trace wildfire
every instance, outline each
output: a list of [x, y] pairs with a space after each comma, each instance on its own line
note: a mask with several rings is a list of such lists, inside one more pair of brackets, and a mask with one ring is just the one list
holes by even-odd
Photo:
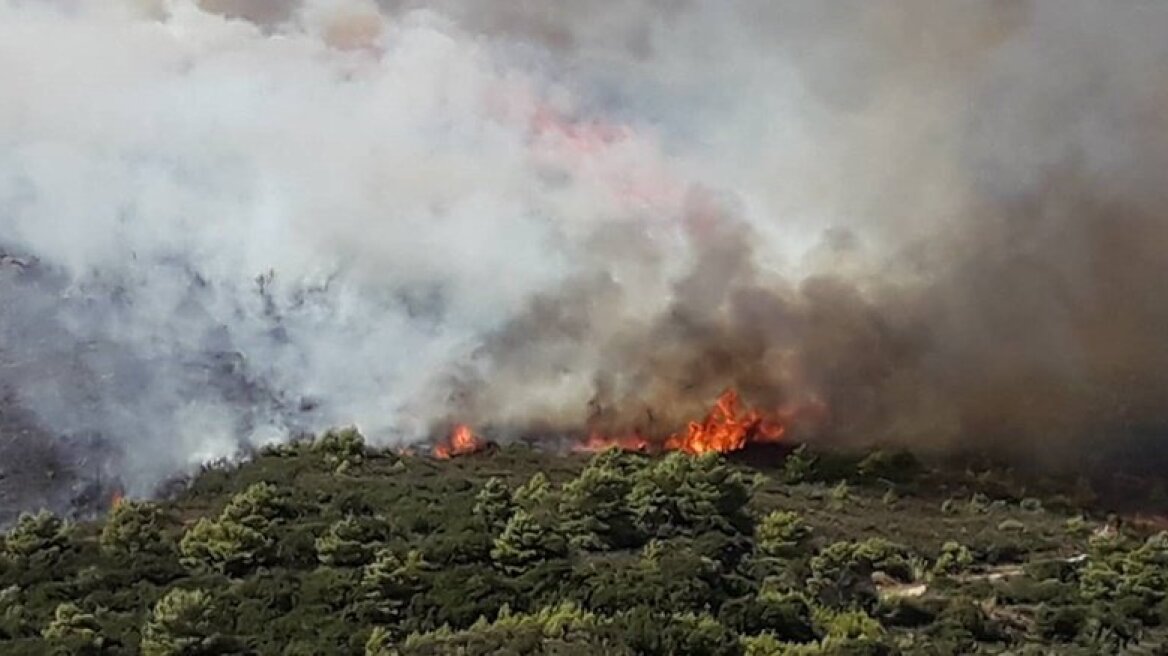
[[[743, 449], [750, 443], [777, 443], [785, 437], [788, 423], [805, 414], [820, 411], [822, 404], [815, 403], [796, 411], [786, 410], [767, 415], [755, 409], [744, 410], [737, 390], [729, 389], [717, 397], [713, 406], [702, 420], [689, 422], [685, 429], [664, 438], [648, 436], [638, 431], [625, 435], [610, 435], [594, 432], [573, 447], [575, 452], [592, 453], [615, 447], [622, 450], [639, 452], [678, 451], [696, 455], [711, 452], [727, 453]], [[457, 424], [447, 438], [432, 449], [433, 457], [444, 460], [481, 451], [487, 446], [486, 441], [476, 435], [467, 424]]]
[[466, 455], [480, 451], [486, 447], [486, 442], [476, 435], [468, 425], [459, 424], [454, 427], [446, 440], [433, 448], [433, 457], [444, 460], [457, 456]]
[[714, 451], [724, 453], [740, 450], [750, 443], [773, 443], [781, 440], [786, 432], [786, 425], [778, 420], [768, 418], [756, 410], [741, 411], [739, 394], [734, 390], [729, 388], [719, 396], [714, 405], [702, 421], [691, 421], [684, 430], [674, 434], [659, 442], [655, 442], [637, 433], [630, 436], [614, 437], [594, 434], [577, 447], [578, 451], [593, 452], [612, 447], [633, 451], [643, 451], [658, 448], [668, 451], [680, 451], [692, 454], [700, 454]]
[[110, 504], [110, 509], [116, 509], [123, 503], [124, 499], [124, 493], [120, 489], [116, 489], [111, 493]]

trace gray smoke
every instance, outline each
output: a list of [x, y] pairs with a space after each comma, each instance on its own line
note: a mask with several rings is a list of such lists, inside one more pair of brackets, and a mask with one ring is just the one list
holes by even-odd
[[[141, 494], [174, 473], [298, 431], [354, 422], [381, 444], [414, 443], [450, 420], [468, 421], [504, 437], [585, 429], [670, 431], [731, 385], [762, 408], [789, 408], [821, 401], [828, 413], [801, 427], [807, 436], [962, 448], [988, 442], [1030, 455], [1168, 428], [1168, 256], [1168, 191], [1161, 181], [1168, 151], [1168, 6], [1138, 2], [801, 2], [649, 0], [571, 4], [501, 1], [3, 0], [0, 4], [0, 249], [0, 369], [6, 450], [79, 452], [74, 469], [120, 477]], [[27, 476], [13, 457], [4, 474]]]

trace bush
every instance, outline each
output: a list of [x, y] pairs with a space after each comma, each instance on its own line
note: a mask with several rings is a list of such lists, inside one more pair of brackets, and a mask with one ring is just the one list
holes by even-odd
[[52, 646], [54, 653], [82, 656], [95, 656], [105, 653], [109, 643], [102, 635], [102, 629], [93, 614], [84, 612], [73, 603], [62, 603], [55, 609], [53, 619], [44, 630], [42, 634], [46, 642]]
[[958, 574], [967, 571], [974, 561], [971, 551], [965, 546], [950, 540], [942, 546], [941, 551], [933, 569], [935, 573], [946, 575]]
[[811, 535], [811, 529], [796, 512], [785, 511], [773, 511], [765, 517], [756, 528], [756, 550], [764, 556], [773, 557], [790, 557], [797, 554], [807, 542]]
[[100, 536], [100, 544], [107, 553], [121, 555], [134, 555], [143, 554], [166, 555], [173, 552], [174, 545], [171, 539], [163, 532], [164, 514], [158, 505], [150, 502], [125, 500], [114, 508], [106, 520]]
[[476, 502], [473, 509], [474, 515], [493, 533], [501, 532], [515, 510], [515, 504], [511, 490], [499, 477], [491, 477], [485, 483], [476, 497]]
[[808, 452], [805, 445], [801, 445], [786, 457], [783, 464], [782, 477], [783, 481], [789, 484], [803, 483], [811, 481], [815, 473], [817, 458]]
[[235, 522], [210, 520], [203, 518], [184, 534], [180, 542], [181, 562], [190, 568], [205, 568], [233, 576], [241, 576], [253, 570], [258, 566], [267, 562], [271, 554], [272, 541], [259, 532]]
[[495, 541], [491, 553], [491, 558], [506, 571], [516, 574], [524, 572], [540, 562], [550, 558], [562, 557], [567, 551], [567, 542], [557, 528], [553, 526], [547, 518], [536, 518], [524, 510], [518, 510], [508, 522], [502, 533]]
[[21, 514], [14, 528], [6, 534], [3, 544], [5, 556], [16, 559], [26, 559], [34, 557], [47, 561], [55, 561], [60, 554], [69, 547], [72, 527], [50, 511], [42, 511], [36, 514]]
[[666, 538], [681, 535], [694, 535], [709, 531], [751, 534], [752, 523], [745, 510], [752, 493], [751, 483], [741, 473], [732, 469], [720, 454], [712, 453], [694, 456], [675, 451], [639, 472], [630, 493], [629, 502], [639, 530], [648, 537]]
[[1083, 606], [1050, 606], [1042, 603], [1038, 608], [1035, 614], [1035, 627], [1038, 635], [1045, 639], [1063, 642], [1069, 642], [1077, 637], [1089, 614], [1088, 609]]
[[297, 514], [286, 494], [281, 493], [276, 486], [265, 482], [252, 485], [232, 497], [220, 515], [220, 520], [235, 522], [262, 533], [267, 533], [274, 525], [296, 518]]
[[339, 474], [363, 464], [366, 454], [364, 438], [356, 428], [351, 427], [344, 429], [329, 431], [320, 437], [313, 443], [312, 450], [317, 453], [323, 455], [325, 464]]
[[593, 654], [632, 655], [612, 623], [580, 609], [571, 604], [566, 603], [553, 607], [545, 608], [533, 614], [515, 614], [505, 608], [493, 623], [482, 619], [469, 628], [459, 631], [443, 628], [432, 632], [412, 634], [396, 647], [389, 647], [388, 632], [376, 632], [367, 645], [366, 652], [369, 656], [443, 656], [451, 653], [466, 656], [494, 656], [498, 654], [531, 655], [589, 656]]
[[223, 613], [216, 609], [210, 595], [201, 590], [174, 589], [165, 594], [154, 606], [143, 628], [141, 646], [143, 656], [165, 656], [225, 654], [242, 653], [241, 645], [235, 638], [221, 631], [226, 619]]
[[635, 461], [622, 457], [610, 451], [594, 456], [578, 477], [563, 486], [559, 508], [564, 528], [574, 546], [592, 550], [607, 550], [634, 547], [644, 543], [644, 536], [638, 527], [629, 499], [633, 486], [633, 475], [639, 468]]
[[336, 566], [360, 566], [368, 563], [387, 536], [388, 527], [384, 521], [377, 518], [365, 518], [348, 516], [333, 523], [326, 532], [314, 541], [319, 561], [325, 565]]
[[368, 615], [378, 622], [389, 622], [400, 624], [413, 597], [426, 589], [426, 577], [428, 565], [417, 551], [411, 551], [404, 559], [400, 558], [389, 549], [379, 551], [375, 560], [364, 568], [360, 585], [361, 593]]

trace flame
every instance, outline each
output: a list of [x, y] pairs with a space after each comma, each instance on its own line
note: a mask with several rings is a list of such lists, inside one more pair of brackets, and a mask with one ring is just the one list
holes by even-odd
[[120, 489], [116, 489], [111, 493], [110, 504], [110, 509], [116, 509], [123, 503], [124, 499], [124, 493]]
[[596, 452], [612, 447], [630, 451], [646, 451], [653, 450], [680, 451], [695, 455], [714, 451], [724, 453], [740, 450], [750, 443], [772, 443], [781, 441], [786, 432], [786, 425], [782, 420], [769, 418], [754, 409], [741, 413], [739, 394], [733, 389], [728, 389], [719, 396], [711, 409], [701, 422], [691, 421], [684, 430], [674, 434], [661, 441], [654, 441], [636, 432], [631, 435], [614, 437], [593, 433], [588, 439], [576, 446], [574, 450], [581, 452]]
[[486, 442], [476, 435], [467, 424], [457, 424], [452, 430], [445, 442], [435, 445], [432, 453], [435, 458], [446, 460], [458, 456], [466, 455], [477, 452], [485, 448]]
[[730, 389], [721, 394], [710, 411], [701, 422], [690, 422], [685, 430], [668, 438], [665, 443], [666, 450], [675, 450], [693, 454], [699, 454], [715, 451], [724, 453], [743, 449], [748, 442], [774, 443], [781, 440], [786, 431], [785, 425], [777, 421], [768, 419], [756, 410], [750, 410], [740, 416], [740, 400], [736, 390]]

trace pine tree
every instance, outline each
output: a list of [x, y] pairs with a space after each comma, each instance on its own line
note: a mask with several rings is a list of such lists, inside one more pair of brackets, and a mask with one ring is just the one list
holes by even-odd
[[144, 656], [212, 656], [222, 654], [240, 653], [241, 643], [221, 630], [225, 619], [217, 610], [210, 595], [201, 590], [173, 589], [164, 595], [153, 608], [143, 628], [141, 650]]
[[541, 521], [526, 511], [521, 509], [512, 516], [501, 535], [495, 540], [491, 555], [492, 559], [507, 571], [513, 573], [519, 573], [543, 560], [565, 555], [568, 546], [563, 536], [545, 520]]
[[511, 489], [498, 477], [490, 477], [476, 496], [476, 501], [473, 512], [491, 532], [496, 534], [502, 531], [516, 508]]
[[53, 648], [54, 653], [81, 656], [95, 656], [105, 653], [109, 642], [103, 637], [101, 627], [93, 614], [84, 612], [75, 604], [66, 602], [57, 606], [53, 619], [43, 631], [42, 636]]
[[126, 500], [116, 506], [107, 518], [100, 537], [102, 549], [111, 554], [131, 555], [146, 554], [163, 555], [173, 552], [174, 544], [163, 531], [164, 515], [158, 504], [146, 501], [134, 501]]
[[272, 540], [258, 531], [239, 523], [225, 520], [212, 520], [203, 518], [187, 531], [179, 543], [182, 563], [191, 568], [204, 567], [232, 576], [239, 576], [251, 571], [257, 566], [268, 561], [271, 555]]

